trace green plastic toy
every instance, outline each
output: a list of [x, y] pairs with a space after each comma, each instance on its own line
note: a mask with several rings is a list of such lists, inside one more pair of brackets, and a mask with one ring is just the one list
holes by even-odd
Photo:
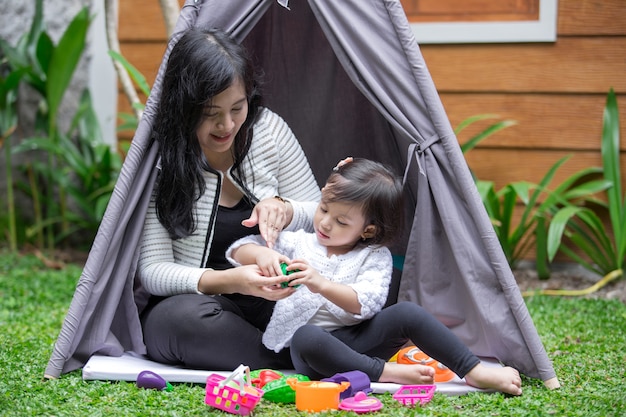
[[300, 374], [286, 375], [280, 371], [267, 369], [258, 369], [250, 372], [251, 381], [254, 386], [263, 390], [264, 392], [263, 398], [269, 401], [280, 403], [295, 403], [295, 392], [291, 386], [286, 382], [288, 378], [294, 378], [300, 381], [311, 381], [308, 377]]
[[[281, 268], [283, 275], [289, 275], [293, 273], [297, 272], [300, 270], [296, 270], [288, 271], [287, 268], [288, 265], [285, 263], [281, 263]], [[287, 288], [289, 285], [289, 281], [283, 281], [285, 282], [281, 282], [281, 288]], [[296, 288], [300, 287], [299, 283], [298, 285], [295, 285], [294, 288]]]
[[296, 394], [293, 388], [287, 383], [287, 379], [296, 379], [299, 381], [311, 381], [307, 376], [299, 374], [285, 376], [279, 379], [268, 382], [263, 388], [264, 394], [263, 398], [276, 403], [295, 403], [295, 398]]

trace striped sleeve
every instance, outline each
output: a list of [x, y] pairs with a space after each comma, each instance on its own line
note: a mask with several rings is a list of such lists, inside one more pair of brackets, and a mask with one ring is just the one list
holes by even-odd
[[184, 251], [177, 248], [174, 242], [157, 218], [154, 200], [153, 198], [148, 208], [142, 236], [140, 243], [140, 251], [138, 267], [139, 278], [144, 288], [151, 294], [161, 296], [166, 296], [185, 293], [198, 293], [198, 282], [205, 269], [197, 267], [203, 248], [199, 246], [197, 255], [193, 250]]
[[265, 108], [262, 114], [260, 135], [259, 140], [263, 143], [272, 143], [272, 151], [277, 154], [275, 158], [267, 158], [266, 160], [274, 160], [275, 166], [268, 165], [266, 169], [273, 169], [277, 182], [277, 194], [289, 200], [293, 207], [294, 211], [292, 222], [286, 229], [294, 231], [300, 229], [312, 230], [312, 217], [321, 195], [320, 189], [311, 169], [306, 156], [299, 142], [286, 122], [278, 115]]

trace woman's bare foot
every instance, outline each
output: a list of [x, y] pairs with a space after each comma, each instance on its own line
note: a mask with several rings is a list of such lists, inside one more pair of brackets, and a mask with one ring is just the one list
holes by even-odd
[[521, 378], [519, 373], [516, 369], [509, 367], [488, 367], [478, 363], [469, 373], [465, 375], [465, 379], [468, 384], [477, 388], [492, 389], [505, 393], [513, 395], [522, 395], [521, 382]]
[[406, 385], [434, 384], [434, 379], [435, 371], [432, 367], [418, 364], [400, 364], [393, 362], [387, 362], [379, 379], [379, 382], [389, 382]]

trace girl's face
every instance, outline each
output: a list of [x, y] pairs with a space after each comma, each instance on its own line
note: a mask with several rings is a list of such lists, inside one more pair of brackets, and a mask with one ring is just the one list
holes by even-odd
[[[199, 143], [209, 163], [216, 169], [224, 169], [229, 167], [232, 163], [230, 151], [237, 133], [246, 119], [248, 112], [248, 104], [243, 83], [238, 79], [228, 88], [214, 97], [204, 109], [201, 121], [196, 131]], [[224, 162], [228, 166], [223, 166]]]
[[322, 197], [322, 201], [318, 205], [314, 217], [314, 227], [318, 242], [323, 246], [327, 247], [328, 255], [337, 255], [346, 253], [353, 249], [358, 241], [364, 237], [373, 237], [374, 225], [367, 225], [366, 220], [359, 205], [353, 203], [341, 202], [326, 202]]

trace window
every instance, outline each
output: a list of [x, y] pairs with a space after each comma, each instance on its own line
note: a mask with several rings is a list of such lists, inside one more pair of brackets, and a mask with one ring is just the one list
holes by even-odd
[[555, 42], [556, 36], [557, 0], [400, 0], [403, 6], [419, 43], [470, 43], [503, 42]]

